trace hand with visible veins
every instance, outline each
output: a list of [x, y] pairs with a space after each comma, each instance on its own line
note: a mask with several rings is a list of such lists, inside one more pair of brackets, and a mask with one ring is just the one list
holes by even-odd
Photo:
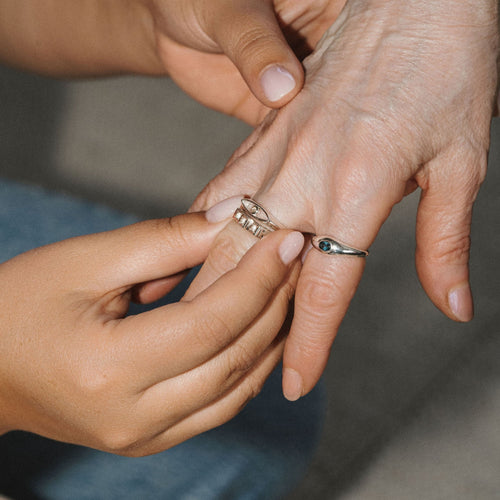
[[127, 456], [139, 456], [161, 451], [229, 420], [257, 393], [282, 356], [284, 337], [279, 335], [299, 272], [300, 264], [295, 260], [305, 241], [301, 233], [280, 230], [254, 247], [231, 270], [202, 292], [181, 301], [132, 316], [126, 316], [131, 297], [143, 302], [155, 301], [169, 291], [177, 280], [169, 278], [204, 261], [214, 239], [225, 223], [208, 223], [203, 214], [190, 214], [169, 219], [144, 222], [113, 231], [70, 239], [24, 253], [0, 265], [0, 277], [4, 292], [0, 298], [0, 432], [24, 430], [62, 441], [79, 444]]
[[[498, 78], [498, 2], [494, 0], [431, 0], [426, 2], [386, 0], [351, 0], [304, 64], [307, 76], [303, 91], [283, 109], [271, 112], [260, 126], [235, 153], [222, 173], [207, 186], [193, 206], [199, 209], [214, 206], [209, 213], [218, 211], [216, 203], [237, 194], [250, 195], [287, 227], [319, 235], [328, 235], [355, 248], [368, 249], [396, 203], [419, 187], [422, 191], [417, 216], [416, 268], [423, 287], [436, 306], [453, 320], [468, 321], [474, 316], [468, 265], [472, 206], [486, 172], [491, 118], [496, 98]], [[285, 349], [283, 383], [285, 395], [293, 401], [310, 391], [324, 370], [333, 340], [361, 277], [366, 261], [357, 257], [326, 255], [313, 248], [307, 253], [296, 290], [294, 317]], [[199, 276], [198, 286], [207, 285], [235, 263], [228, 259], [235, 235], [222, 231]]]

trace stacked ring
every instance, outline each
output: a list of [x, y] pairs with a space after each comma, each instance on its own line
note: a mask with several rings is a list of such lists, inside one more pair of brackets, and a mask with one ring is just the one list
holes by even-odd
[[271, 220], [266, 210], [258, 203], [254, 200], [247, 198], [241, 199], [241, 205], [234, 213], [233, 218], [241, 227], [250, 232], [257, 238], [261, 239], [270, 232], [277, 231], [280, 227]]

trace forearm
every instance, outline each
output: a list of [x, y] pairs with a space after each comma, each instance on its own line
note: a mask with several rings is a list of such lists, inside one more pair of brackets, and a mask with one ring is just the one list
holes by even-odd
[[157, 57], [155, 37], [152, 18], [144, 3], [138, 0], [79, 0], [70, 2], [66, 0], [0, 0], [0, 61], [24, 69], [54, 76], [87, 76], [120, 73], [160, 74], [166, 72]]

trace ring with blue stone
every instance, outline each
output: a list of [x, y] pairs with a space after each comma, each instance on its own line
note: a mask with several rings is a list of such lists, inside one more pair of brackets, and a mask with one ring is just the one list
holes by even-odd
[[365, 250], [361, 250], [347, 245], [327, 236], [313, 236], [312, 240], [312, 244], [314, 248], [325, 254], [330, 255], [349, 255], [359, 257], [365, 257], [369, 255], [369, 252]]

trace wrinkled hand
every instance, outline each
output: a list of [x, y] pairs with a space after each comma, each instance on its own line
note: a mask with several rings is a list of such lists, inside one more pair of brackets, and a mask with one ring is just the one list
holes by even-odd
[[114, 231], [71, 239], [30, 251], [0, 265], [0, 278], [4, 292], [0, 300], [0, 432], [22, 429], [55, 439], [84, 445], [125, 455], [144, 455], [165, 449], [230, 419], [254, 396], [281, 357], [284, 340], [278, 337], [301, 265], [291, 263], [301, 250], [304, 240], [301, 234], [282, 230], [255, 247], [228, 273], [203, 292], [186, 300], [132, 316], [125, 316], [132, 294], [144, 301], [157, 299], [172, 288], [176, 274], [203, 261], [213, 240], [225, 224], [209, 224], [201, 213], [166, 220], [145, 222]]
[[[497, 83], [498, 28], [496, 0], [407, 2], [381, 0], [351, 1], [305, 63], [307, 77], [303, 91], [281, 111], [272, 112], [235, 154], [223, 172], [209, 184], [194, 206], [206, 208], [234, 194], [248, 194], [259, 200], [282, 224], [305, 232], [331, 236], [354, 247], [364, 249], [369, 248], [394, 205], [419, 186], [422, 192], [418, 210], [416, 263], [421, 283], [434, 304], [453, 320], [468, 321], [473, 315], [468, 266], [472, 206], [486, 172], [490, 125]], [[316, 383], [325, 366], [334, 337], [362, 275], [365, 260], [355, 257], [325, 255], [314, 248], [307, 254], [296, 291], [294, 319], [284, 353], [284, 392], [290, 400], [306, 394]], [[217, 276], [217, 254], [210, 255], [205, 275]]]
[[144, 0], [152, 11], [159, 55], [170, 75], [182, 89], [204, 104], [253, 124], [260, 123], [270, 108], [280, 107], [291, 100], [301, 89], [304, 77], [300, 59], [307, 55], [337, 17], [346, 0], [315, 0], [307, 2], [297, 2], [293, 0], [191, 0]]

